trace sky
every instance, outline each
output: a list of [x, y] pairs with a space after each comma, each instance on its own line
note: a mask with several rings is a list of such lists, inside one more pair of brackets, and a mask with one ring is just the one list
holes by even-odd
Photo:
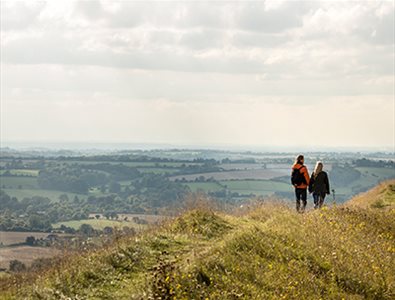
[[148, 143], [182, 145], [222, 145], [299, 147], [395, 147], [394, 52], [394, 1], [123, 1], [1, 1], [1, 112], [0, 143], [29, 141], [42, 143], [65, 142], [90, 143]]

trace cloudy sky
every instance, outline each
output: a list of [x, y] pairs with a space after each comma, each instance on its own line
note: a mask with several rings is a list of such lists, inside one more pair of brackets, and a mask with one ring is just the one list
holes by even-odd
[[148, 1], [24, 1], [1, 1], [1, 143], [20, 141], [51, 142], [164, 143], [178, 145], [234, 145], [332, 147], [356, 147], [395, 146], [394, 64], [394, 1], [215, 1], [154, 2]]

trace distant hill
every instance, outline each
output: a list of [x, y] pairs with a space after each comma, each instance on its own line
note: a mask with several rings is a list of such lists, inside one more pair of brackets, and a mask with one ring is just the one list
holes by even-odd
[[111, 247], [82, 255], [67, 258], [47, 272], [39, 274], [34, 284], [25, 284], [23, 278], [30, 279], [29, 275], [5, 280], [0, 286], [0, 298], [5, 299], [395, 299], [395, 211], [393, 207], [395, 198], [394, 181], [389, 181], [366, 193], [353, 199], [345, 205], [298, 214], [288, 207], [277, 204], [265, 204], [239, 211], [232, 215], [214, 212], [209, 209], [194, 209], [158, 228], [138, 236], [122, 239]]

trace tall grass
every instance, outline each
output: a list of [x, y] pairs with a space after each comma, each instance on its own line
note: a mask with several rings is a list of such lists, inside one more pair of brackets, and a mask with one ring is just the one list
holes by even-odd
[[[236, 215], [220, 213], [204, 205], [183, 214], [167, 224], [134, 237], [120, 239], [110, 247], [69, 258], [52, 270], [38, 277], [34, 283], [17, 290], [8, 289], [8, 295], [3, 299], [395, 299], [395, 209], [360, 208], [356, 205], [326, 208], [301, 214], [284, 205], [263, 204]], [[384, 190], [388, 202], [395, 198], [395, 193], [387, 183], [368, 197], [380, 197]]]

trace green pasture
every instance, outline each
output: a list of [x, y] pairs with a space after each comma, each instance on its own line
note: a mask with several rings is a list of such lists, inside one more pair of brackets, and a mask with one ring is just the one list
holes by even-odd
[[118, 182], [122, 187], [126, 186], [130, 186], [130, 185], [132, 181], [133, 180], [124, 180], [122, 181], [118, 181]]
[[39, 172], [39, 170], [33, 169], [13, 169], [9, 170], [0, 170], [0, 176], [8, 171], [11, 175], [22, 176], [28, 176], [37, 177]]
[[102, 196], [110, 194], [108, 193], [102, 193], [102, 192], [99, 187], [93, 187], [89, 189], [88, 194], [90, 196]]
[[236, 192], [240, 194], [249, 194], [264, 195], [268, 195], [272, 194], [277, 191], [285, 191], [287, 192], [292, 190], [289, 184], [274, 181], [266, 180], [226, 180], [219, 183], [213, 182], [191, 182], [185, 184], [194, 192], [201, 190], [208, 192], [222, 191], [225, 187], [231, 192]]
[[230, 190], [237, 192], [241, 190], [244, 191], [252, 191], [250, 192], [263, 191], [273, 192], [278, 191], [288, 191], [292, 190], [291, 185], [286, 183], [268, 180], [228, 180], [226, 181], [221, 181], [221, 184], [225, 186]]
[[138, 170], [142, 173], [146, 173], [163, 174], [173, 174], [179, 171], [181, 169], [171, 168], [138, 168]]
[[239, 189], [237, 190], [229, 190], [232, 192], [236, 192], [240, 194], [241, 195], [248, 195], [253, 194], [257, 196], [268, 196], [273, 195], [275, 191], [271, 191], [257, 190], [245, 190]]
[[221, 185], [215, 182], [191, 182], [184, 185], [186, 185], [190, 188], [192, 192], [197, 192], [198, 190], [202, 190], [205, 192], [212, 192], [219, 191], [224, 189]]
[[20, 186], [23, 189], [38, 189], [39, 187], [38, 188], [37, 178], [33, 177], [22, 177], [4, 176], [0, 176], [0, 187], [4, 188], [4, 185], [6, 189], [19, 189]]

